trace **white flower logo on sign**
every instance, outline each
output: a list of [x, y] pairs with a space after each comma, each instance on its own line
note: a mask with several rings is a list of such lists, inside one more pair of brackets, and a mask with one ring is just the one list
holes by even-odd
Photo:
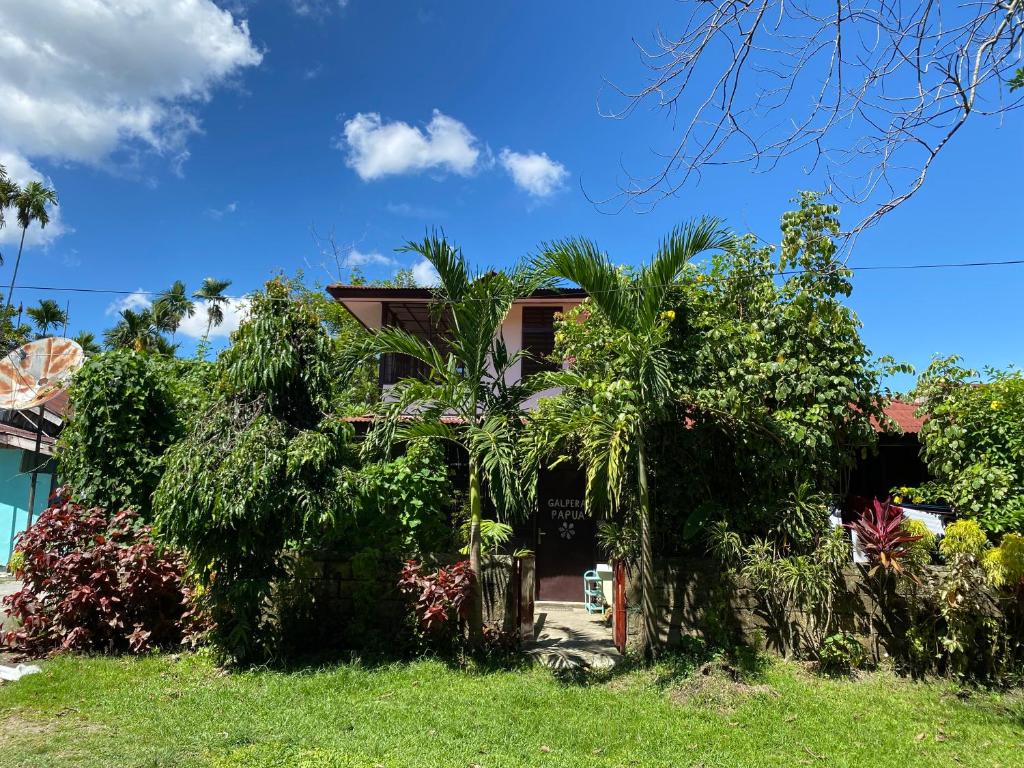
[[563, 522], [559, 529], [559, 533], [562, 538], [567, 540], [573, 538], [575, 532], [573, 523], [569, 522]]

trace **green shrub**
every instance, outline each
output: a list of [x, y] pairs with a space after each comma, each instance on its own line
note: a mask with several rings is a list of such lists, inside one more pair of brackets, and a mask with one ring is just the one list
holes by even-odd
[[178, 406], [179, 394], [175, 381], [191, 363], [132, 351], [118, 350], [91, 356], [74, 378], [70, 391], [71, 416], [61, 436], [58, 451], [62, 480], [72, 488], [75, 500], [87, 506], [98, 506], [110, 509], [133, 509], [148, 519], [153, 493], [161, 477], [165, 452], [183, 434], [183, 420]]
[[982, 559], [982, 563], [989, 584], [997, 588], [1014, 588], [1024, 583], [1024, 536], [1017, 534], [1006, 534], [999, 545], [985, 553]]
[[962, 519], [954, 522], [946, 527], [939, 548], [942, 557], [948, 562], [961, 555], [969, 555], [976, 558], [980, 558], [987, 544], [987, 536], [977, 521], [972, 519]]
[[909, 536], [920, 536], [921, 538], [907, 545], [907, 561], [913, 570], [918, 570], [931, 564], [936, 542], [936, 537], [921, 520], [905, 519], [901, 525], [902, 530]]
[[454, 493], [442, 446], [434, 440], [414, 439], [405, 444], [405, 453], [393, 459], [366, 463], [355, 475], [359, 511], [351, 526], [339, 528], [337, 540], [330, 545], [340, 552], [353, 552], [372, 547], [395, 555], [412, 556], [449, 549], [451, 542], [451, 531], [446, 518]]
[[864, 649], [860, 642], [852, 635], [845, 633], [838, 633], [825, 638], [818, 651], [818, 662], [820, 671], [830, 674], [846, 674], [862, 665], [864, 660]]
[[188, 434], [167, 453], [165, 471], [154, 496], [154, 507], [161, 534], [188, 552], [201, 583], [216, 626], [211, 638], [222, 658], [247, 663], [266, 660], [275, 654], [276, 632], [265, 611], [274, 583], [288, 574], [289, 552], [321, 544], [324, 534], [352, 513], [344, 471], [352, 464], [351, 429], [330, 413], [330, 403], [338, 383], [329, 362], [338, 351], [309, 304], [296, 301], [287, 285], [277, 280], [267, 283], [265, 292], [253, 294], [249, 319], [233, 334], [232, 344], [215, 363], [217, 383], [202, 419], [195, 419]]

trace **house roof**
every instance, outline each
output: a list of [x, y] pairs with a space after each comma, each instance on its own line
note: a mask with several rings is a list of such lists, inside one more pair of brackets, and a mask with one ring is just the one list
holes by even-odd
[[[34, 451], [37, 436], [35, 431], [31, 431], [0, 422], [0, 445], [30, 451]], [[55, 439], [44, 433], [40, 439], [40, 453], [50, 456], [54, 454]]]
[[[392, 301], [412, 300], [428, 301], [435, 296], [437, 290], [430, 288], [399, 288], [364, 285], [354, 285], [332, 284], [326, 287], [327, 292], [335, 299], [341, 301], [349, 299]], [[533, 292], [529, 298], [534, 299], [585, 298], [587, 294], [583, 289], [575, 288], [553, 288], [551, 289], [539, 289]]]
[[[917, 412], [921, 405], [914, 403], [909, 403], [893, 400], [884, 409], [885, 414], [897, 424], [905, 434], [918, 434], [928, 416], [918, 416]], [[881, 433], [887, 430], [873, 418], [872, 425], [875, 431]]]

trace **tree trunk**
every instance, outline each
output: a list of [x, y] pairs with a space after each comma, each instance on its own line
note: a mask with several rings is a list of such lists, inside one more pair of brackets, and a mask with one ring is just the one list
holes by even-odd
[[23, 228], [16, 262], [9, 287], [5, 308], [5, 315], [11, 304], [12, 296], [23, 250], [27, 228]]
[[640, 641], [640, 651], [644, 659], [653, 661], [658, 640], [654, 577], [651, 510], [648, 486], [645, 445], [642, 438], [637, 442], [638, 460], [638, 480], [641, 551], [640, 556], [640, 567], [642, 598], [643, 628]]
[[478, 648], [483, 645], [483, 613], [481, 575], [481, 539], [482, 499], [478, 471], [475, 460], [469, 459], [469, 480], [470, 522], [469, 549], [470, 567], [474, 575], [468, 621], [469, 629], [469, 639], [471, 647]]

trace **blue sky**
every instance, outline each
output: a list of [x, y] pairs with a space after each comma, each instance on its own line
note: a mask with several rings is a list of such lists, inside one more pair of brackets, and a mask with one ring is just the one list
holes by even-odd
[[[798, 189], [820, 188], [823, 180], [805, 173], [806, 158], [796, 158], [761, 176], [740, 167], [715, 169], [649, 213], [606, 213], [586, 199], [614, 194], [624, 166], [642, 173], [656, 168], [654, 152], [672, 147], [673, 125], [664, 113], [642, 110], [627, 120], [608, 120], [596, 109], [605, 78], [635, 86], [644, 75], [631, 42], [678, 18], [678, 3], [532, 2], [515, 3], [237, 0], [217, 7], [207, 0], [148, 3], [151, 15], [131, 17], [110, 0], [103, 13], [85, 14], [73, 0], [57, 0], [44, 12], [30, 7], [0, 10], [0, 26], [10, 32], [0, 49], [0, 100], [0, 160], [24, 177], [50, 178], [62, 197], [58, 221], [25, 256], [18, 284], [156, 291], [181, 278], [193, 289], [207, 275], [233, 279], [232, 294], [244, 294], [280, 270], [326, 281], [333, 277], [311, 234], [332, 235], [369, 277], [382, 277], [414, 261], [393, 248], [438, 225], [480, 266], [507, 266], [548, 238], [588, 235], [623, 263], [643, 260], [672, 225], [705, 212], [724, 217], [734, 228], [777, 240], [779, 218]], [[1024, 162], [1020, 116], [1011, 114], [1003, 124], [969, 124], [938, 160], [923, 191], [858, 239], [851, 265], [1022, 259], [1019, 188]], [[1021, 361], [1020, 311], [1024, 266], [927, 272], [866, 272], [856, 276], [853, 302], [872, 350], [923, 367], [935, 353], [961, 353], [974, 367]], [[70, 302], [71, 332], [108, 328], [117, 295], [19, 291], [15, 298], [28, 304], [47, 294]], [[8, 283], [14, 253], [10, 226], [0, 236], [0, 283]], [[36, 55], [45, 43], [65, 54], [56, 62]], [[11, 100], [12, 86], [29, 98]]]

